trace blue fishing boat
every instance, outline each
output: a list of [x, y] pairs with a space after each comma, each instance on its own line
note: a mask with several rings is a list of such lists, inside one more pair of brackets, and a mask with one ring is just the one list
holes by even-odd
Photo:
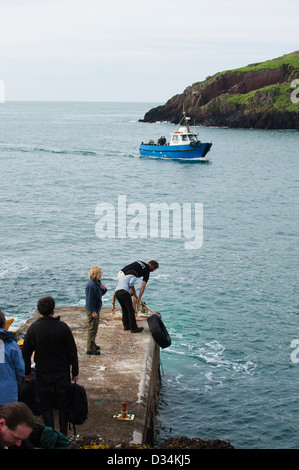
[[[183, 118], [179, 125], [181, 126], [178, 130], [170, 134], [170, 140], [168, 144], [164, 136], [161, 137], [156, 143], [152, 140], [147, 143], [141, 143], [139, 150], [141, 156], [149, 156], [158, 158], [171, 159], [196, 160], [203, 160], [211, 149], [212, 143], [204, 143], [197, 139], [197, 134], [196, 134], [190, 130], [188, 122], [190, 118], [186, 117], [184, 113]], [[184, 119], [184, 122], [182, 126], [181, 125]]]

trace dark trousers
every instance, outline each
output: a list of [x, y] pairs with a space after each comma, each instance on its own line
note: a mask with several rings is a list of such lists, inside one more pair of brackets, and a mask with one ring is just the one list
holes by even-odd
[[115, 296], [120, 304], [122, 309], [122, 320], [124, 328], [128, 329], [135, 330], [137, 327], [134, 310], [130, 293], [128, 291], [120, 289], [115, 292]]
[[60, 432], [67, 435], [67, 425], [68, 423], [66, 414], [68, 405], [71, 380], [70, 382], [70, 372], [61, 372], [54, 375], [50, 374], [41, 374], [36, 371], [36, 391], [40, 405], [41, 413], [45, 426], [50, 426], [54, 429], [53, 406], [58, 409], [59, 423]]

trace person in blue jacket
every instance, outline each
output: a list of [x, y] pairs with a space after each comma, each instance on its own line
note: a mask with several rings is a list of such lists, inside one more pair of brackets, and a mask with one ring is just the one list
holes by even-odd
[[7, 403], [18, 402], [18, 382], [20, 382], [24, 376], [25, 372], [25, 365], [20, 348], [13, 334], [5, 329], [6, 323], [5, 315], [0, 309], [0, 405], [6, 405]]
[[87, 284], [85, 289], [86, 301], [85, 308], [87, 312], [88, 321], [87, 340], [87, 354], [92, 355], [100, 355], [100, 346], [96, 345], [95, 340], [97, 334], [99, 322], [100, 315], [100, 311], [102, 307], [102, 297], [107, 291], [106, 287], [101, 283], [102, 271], [102, 266], [93, 266], [89, 272], [89, 280]]

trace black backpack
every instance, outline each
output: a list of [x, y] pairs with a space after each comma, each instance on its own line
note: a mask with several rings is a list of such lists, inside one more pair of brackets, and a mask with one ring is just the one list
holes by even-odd
[[70, 389], [69, 404], [67, 416], [68, 422], [73, 425], [74, 433], [76, 435], [76, 430], [75, 425], [79, 425], [83, 424], [86, 420], [88, 416], [88, 404], [86, 392], [84, 387], [76, 383], [72, 383]]

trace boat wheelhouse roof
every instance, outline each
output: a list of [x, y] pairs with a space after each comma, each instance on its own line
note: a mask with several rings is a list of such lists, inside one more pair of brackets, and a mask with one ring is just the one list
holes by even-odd
[[176, 131], [175, 131], [170, 135], [177, 134], [190, 134], [197, 135], [194, 132], [190, 131], [190, 129], [186, 126], [182, 127], [181, 127]]
[[188, 141], [192, 141], [197, 140], [197, 134], [194, 134], [196, 133], [190, 131], [189, 128], [185, 127], [181, 127], [179, 130], [172, 133], [170, 133], [171, 139], [171, 141], [181, 141], [179, 140]]

